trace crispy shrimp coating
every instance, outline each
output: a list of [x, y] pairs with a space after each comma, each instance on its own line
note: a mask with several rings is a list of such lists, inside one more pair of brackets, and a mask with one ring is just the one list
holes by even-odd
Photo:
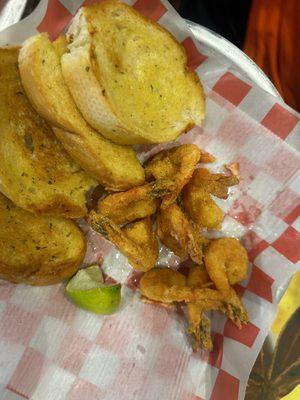
[[[164, 303], [172, 303], [175, 301], [174, 296], [178, 299], [182, 297], [176, 295], [176, 290], [180, 291], [180, 289], [185, 287], [186, 281], [185, 276], [178, 272], [168, 268], [153, 268], [152, 270], [145, 273], [142, 277], [140, 281], [140, 291], [142, 295], [148, 299]], [[171, 291], [173, 287], [175, 290]]]
[[175, 182], [175, 188], [172, 192], [164, 197], [161, 207], [165, 208], [176, 200], [182, 189], [188, 182], [192, 176], [192, 175], [201, 156], [201, 151], [195, 144], [185, 144], [180, 146], [172, 148], [168, 150], [164, 150], [155, 155], [151, 160], [147, 162], [145, 166], [146, 178], [148, 180], [169, 178]]
[[[247, 252], [243, 245], [235, 238], [227, 237], [212, 240], [207, 248], [205, 255], [205, 265], [211, 278], [214, 271], [214, 278], [213, 280], [216, 286], [220, 290], [241, 281], [247, 277], [247, 275], [249, 264]], [[219, 282], [219, 285], [215, 282]]]
[[224, 313], [235, 323], [240, 326], [242, 322], [246, 322], [245, 316], [243, 320], [236, 318], [240, 317], [236, 309], [241, 306], [237, 304], [235, 299], [228, 298], [218, 290], [208, 288], [199, 286], [188, 286], [185, 276], [177, 271], [166, 268], [153, 268], [142, 276], [140, 283], [140, 289], [141, 295], [150, 300], [160, 302], [166, 304], [170, 304], [176, 302], [183, 302], [187, 303], [188, 311], [188, 318], [189, 322], [188, 333], [192, 335], [194, 340], [193, 348], [197, 349], [199, 346], [208, 350], [212, 350], [212, 345], [210, 337], [210, 323], [204, 312], [209, 310], [220, 311]]
[[216, 229], [216, 230], [220, 229], [224, 216], [223, 212], [220, 208], [214, 201], [211, 197], [205, 190], [188, 184], [183, 193], [182, 199], [183, 205], [185, 210], [191, 218], [196, 224], [199, 228]]
[[142, 295], [147, 298], [159, 302], [166, 303], [181, 302], [197, 304], [202, 307], [202, 310], [220, 310], [230, 317], [231, 314], [228, 311], [227, 299], [225, 297], [220, 291], [204, 287], [193, 287], [187, 285], [185, 276], [177, 271], [167, 268], [153, 268], [142, 276], [140, 283], [140, 290]]
[[128, 257], [129, 261], [133, 266], [135, 268], [143, 271], [147, 271], [154, 267], [157, 261], [159, 249], [158, 248], [158, 241], [155, 234], [153, 230], [151, 218], [147, 217], [124, 227], [122, 230], [126, 237], [136, 244], [142, 249], [143, 253], [143, 265], [144, 266], [140, 267], [140, 261], [135, 261]]
[[247, 253], [243, 246], [234, 238], [220, 238], [212, 241], [206, 248], [204, 254], [204, 260], [207, 271], [211, 279], [220, 293], [223, 295], [227, 305], [227, 316], [239, 327], [244, 323], [248, 322], [248, 317], [247, 312], [241, 302], [233, 288], [229, 285], [240, 281], [246, 277], [248, 268], [248, 258]]
[[188, 286], [196, 287], [207, 287], [211, 285], [212, 283], [208, 274], [204, 266], [205, 265], [197, 265], [190, 268], [186, 280]]
[[192, 226], [179, 206], [175, 202], [166, 208], [159, 211], [157, 218], [157, 234], [161, 241], [166, 246], [182, 259], [186, 259], [189, 255], [196, 264], [201, 264], [203, 256], [202, 251], [203, 244], [206, 243], [206, 239]]
[[[227, 302], [224, 296], [220, 297], [220, 292], [217, 292], [215, 299], [211, 300], [201, 301], [198, 295], [198, 299], [196, 302], [187, 304], [189, 326], [187, 332], [193, 337], [193, 346], [194, 350], [201, 348], [211, 351], [212, 349], [212, 343], [210, 335], [210, 321], [204, 314], [205, 311], [219, 311], [225, 313], [234, 323], [236, 319], [234, 312], [234, 308], [231, 303]], [[187, 280], [188, 286], [204, 288], [211, 285], [212, 283], [208, 274], [204, 266], [198, 266], [190, 268]]]
[[229, 187], [237, 184], [239, 180], [236, 175], [232, 174], [228, 175], [211, 173], [211, 172], [204, 168], [200, 168], [195, 170], [191, 179], [184, 189], [182, 200], [185, 209], [196, 224], [200, 227], [211, 229], [220, 229], [222, 221], [224, 216], [222, 211], [220, 208], [211, 197], [210, 194], [222, 199], [227, 199], [228, 195], [228, 189]]
[[199, 304], [202, 308], [207, 310], [212, 309], [225, 309], [225, 303], [224, 296], [219, 291], [207, 288], [191, 287], [186, 285], [186, 279], [184, 275], [169, 268], [153, 268], [142, 276], [140, 283], [140, 291], [143, 296], [151, 300], [164, 303], [183, 302], [188, 303]]
[[215, 290], [196, 287], [194, 288], [187, 285], [185, 276], [179, 272], [168, 268], [153, 268], [142, 276], [140, 283], [140, 291], [142, 295], [148, 299], [164, 303], [180, 302], [193, 303], [200, 303], [208, 307], [212, 302], [219, 301], [223, 301], [223, 297], [221, 293]]
[[120, 225], [123, 224], [147, 217], [155, 213], [159, 204], [159, 198], [171, 192], [173, 186], [173, 182], [169, 180], [164, 179], [133, 188], [127, 191], [108, 195], [108, 196], [98, 202], [98, 212], [104, 216], [108, 217], [115, 223]]
[[94, 230], [100, 233], [113, 243], [127, 258], [132, 267], [141, 271], [147, 271], [154, 267], [158, 257], [158, 245], [157, 240], [152, 228], [152, 224], [149, 217], [134, 223], [130, 226], [127, 226], [122, 229], [111, 220], [108, 218], [94, 211], [91, 211], [88, 218], [88, 221]]
[[232, 173], [229, 175], [218, 173], [213, 173], [205, 168], [200, 168], [195, 170], [191, 179], [189, 185], [197, 187], [203, 189], [208, 193], [213, 195], [221, 199], [228, 199], [228, 188], [232, 186], [237, 185], [239, 181], [238, 177]]

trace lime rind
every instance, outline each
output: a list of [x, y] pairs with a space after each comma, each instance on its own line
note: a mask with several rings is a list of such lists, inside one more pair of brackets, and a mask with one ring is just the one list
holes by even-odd
[[89, 311], [99, 314], [111, 314], [118, 310], [121, 299], [121, 285], [117, 284], [105, 285], [103, 281], [103, 276], [101, 271], [98, 266], [90, 266], [90, 267], [80, 270], [77, 273], [69, 282], [66, 287], [66, 294], [76, 305]]
[[86, 290], [79, 290], [71, 292], [67, 290], [67, 293], [74, 303], [80, 307], [97, 314], [111, 314], [115, 312], [118, 308], [120, 304], [121, 298], [121, 284], [115, 284], [113, 285], [109, 285], [98, 288]]

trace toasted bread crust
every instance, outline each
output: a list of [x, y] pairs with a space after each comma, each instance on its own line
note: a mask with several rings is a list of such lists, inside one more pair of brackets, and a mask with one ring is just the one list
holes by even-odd
[[56, 127], [55, 132], [65, 148], [69, 153], [81, 166], [104, 186], [111, 190], [125, 190], [131, 187], [142, 184], [144, 180], [144, 171], [132, 148], [112, 143], [100, 135], [86, 123], [76, 106], [66, 86], [61, 72], [60, 57], [64, 50], [63, 38], [52, 45], [46, 34], [40, 34], [26, 41], [20, 52], [19, 59], [19, 67], [23, 85], [33, 105], [39, 113]]
[[80, 265], [84, 257], [86, 248], [86, 244], [84, 236], [80, 229], [71, 221], [61, 218], [46, 216], [42, 217], [38, 217], [14, 205], [11, 201], [0, 193], [0, 279], [4, 279], [16, 283], [26, 283], [34, 285], [47, 285], [57, 283], [69, 277], [75, 273]]
[[28, 100], [21, 84], [18, 68], [18, 47], [0, 48], [0, 155], [1, 159], [0, 168], [0, 189], [4, 194], [21, 207], [37, 214], [59, 215], [74, 218], [83, 216], [87, 213], [86, 204], [86, 193], [92, 186], [96, 186], [97, 182], [80, 168], [69, 156], [55, 136], [51, 128], [35, 111]]
[[[155, 22], [143, 16], [132, 8], [117, 0], [107, 0], [100, 3], [81, 8], [72, 23], [67, 34], [70, 52], [63, 55], [62, 62], [64, 77], [76, 103], [87, 121], [97, 130], [112, 141], [124, 144], [159, 143], [173, 140], [196, 124], [200, 125], [204, 115], [204, 95], [201, 83], [196, 73], [187, 69], [187, 58], [185, 50], [169, 32]], [[174, 91], [170, 85], [172, 71], [177, 71], [176, 85]], [[158, 49], [156, 41], [158, 37], [167, 50]], [[127, 108], [123, 107], [126, 102], [130, 103]], [[152, 43], [153, 52], [148, 46]], [[116, 84], [111, 84], [114, 79]], [[154, 67], [158, 67], [156, 72]]]

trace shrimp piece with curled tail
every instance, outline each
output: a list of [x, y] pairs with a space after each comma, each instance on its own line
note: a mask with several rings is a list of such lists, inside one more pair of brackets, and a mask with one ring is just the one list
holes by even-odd
[[152, 223], [150, 218], [148, 217], [121, 228], [108, 218], [94, 211], [91, 211], [88, 217], [88, 221], [93, 229], [101, 234], [115, 245], [128, 259], [133, 268], [142, 271], [147, 271], [155, 266], [158, 256], [158, 243], [155, 235], [152, 229]]
[[118, 225], [122, 225], [140, 219], [147, 217], [155, 213], [159, 205], [159, 198], [171, 193], [175, 186], [174, 182], [168, 179], [161, 179], [136, 187], [132, 188], [124, 192], [121, 192], [110, 194], [98, 202], [98, 213], [108, 218]]
[[207, 277], [202, 267], [196, 266], [187, 278], [182, 274], [176, 271], [166, 268], [155, 268], [145, 273], [140, 280], [140, 291], [143, 296], [148, 299], [166, 304], [170, 304], [174, 302], [185, 302], [187, 305], [189, 326], [187, 332], [193, 337], [193, 347], [196, 351], [200, 347], [207, 350], [212, 350], [212, 343], [210, 335], [210, 321], [203, 313], [208, 310], [219, 310], [225, 312], [225, 305], [222, 294], [218, 291], [207, 288]]
[[142, 277], [140, 281], [140, 291], [143, 296], [151, 300], [164, 303], [182, 302], [189, 303], [200, 303], [205, 306], [210, 304], [215, 301], [219, 302], [224, 300], [223, 296], [219, 291], [208, 288], [192, 287], [187, 285], [185, 276], [179, 272], [168, 268], [162, 268], [156, 267], [146, 272]]
[[202, 247], [208, 242], [190, 222], [179, 206], [175, 202], [166, 208], [159, 211], [157, 218], [157, 230], [156, 232], [162, 243], [182, 259], [186, 259], [189, 255], [196, 264], [202, 264], [203, 260]]
[[[213, 345], [211, 337], [211, 326], [210, 319], [205, 315], [205, 311], [220, 311], [226, 313], [226, 309], [224, 301], [218, 299], [202, 301], [198, 298], [198, 301], [194, 303], [187, 303], [187, 308], [189, 325], [187, 331], [192, 337], [192, 346], [194, 350], [198, 350], [200, 348], [210, 351], [213, 349]], [[187, 278], [187, 285], [191, 287], [205, 288], [213, 285], [207, 272], [203, 265], [198, 265], [190, 268]]]
[[239, 328], [243, 324], [248, 322], [248, 314], [241, 302], [235, 291], [235, 290], [230, 286], [246, 278], [248, 267], [248, 257], [245, 249], [236, 238], [221, 238], [219, 239], [213, 240], [205, 250], [204, 259], [206, 269], [211, 279], [219, 292], [223, 295], [226, 302], [227, 315]]
[[168, 207], [171, 204], [175, 202], [182, 189], [190, 180], [198, 162], [199, 162], [201, 155], [201, 151], [195, 144], [185, 144], [166, 150], [161, 151], [145, 164], [146, 179], [148, 180], [170, 179], [175, 182], [175, 188], [171, 193], [164, 196], [161, 206], [163, 209]]
[[[210, 333], [210, 320], [204, 315], [205, 311], [220, 311], [224, 313], [235, 323], [239, 326], [243, 323], [247, 322], [247, 314], [235, 292], [230, 287], [223, 290], [223, 292], [207, 287], [212, 284], [210, 277], [206, 272], [203, 266], [196, 266], [190, 269], [187, 279], [183, 274], [168, 268], [154, 268], [143, 275], [140, 281], [140, 292], [142, 296], [148, 299], [166, 304], [171, 304], [175, 302], [183, 303], [187, 304], [189, 326], [187, 331], [193, 338], [193, 348], [196, 350], [200, 347], [207, 350], [212, 350], [212, 343]], [[241, 274], [234, 279], [230, 278], [230, 282], [236, 282], [237, 279], [241, 278]]]
[[239, 181], [236, 175], [232, 173], [229, 175], [219, 174], [221, 173], [215, 174], [204, 168], [200, 168], [195, 170], [191, 179], [185, 187], [183, 191], [182, 201], [186, 211], [194, 222], [200, 227], [211, 229], [220, 229], [224, 215], [220, 207], [216, 204], [211, 195], [213, 195], [221, 199], [227, 199], [228, 195], [228, 188], [231, 186], [236, 185]]

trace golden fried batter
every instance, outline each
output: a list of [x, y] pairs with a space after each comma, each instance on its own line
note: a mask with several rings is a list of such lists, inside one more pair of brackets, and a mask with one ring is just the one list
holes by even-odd
[[152, 227], [151, 220], [147, 218], [122, 229], [111, 220], [108, 218], [94, 211], [91, 211], [88, 218], [88, 221], [94, 230], [100, 233], [113, 243], [128, 259], [133, 268], [143, 271], [147, 271], [155, 266], [158, 255], [158, 249], [157, 240], [153, 232]]
[[146, 178], [148, 180], [168, 178], [174, 180], [176, 187], [172, 192], [164, 197], [161, 208], [165, 208], [176, 200], [182, 189], [186, 185], [190, 179], [196, 166], [200, 159], [201, 153], [200, 149], [196, 145], [190, 144], [185, 144], [180, 146], [172, 148], [168, 150], [164, 150], [155, 155], [151, 160], [147, 162], [145, 166]]
[[[152, 183], [125, 192], [108, 196], [98, 204], [99, 215], [92, 211], [89, 218], [93, 228], [103, 234], [125, 254], [134, 268], [145, 271], [140, 281], [140, 292], [144, 298], [164, 304], [185, 303], [187, 307], [189, 327], [187, 331], [192, 336], [194, 349], [201, 348], [212, 351], [212, 342], [210, 334], [210, 321], [205, 314], [206, 311], [222, 311], [239, 327], [248, 321], [247, 312], [231, 285], [245, 278], [247, 272], [248, 260], [246, 251], [236, 239], [232, 238], [219, 239], [210, 241], [200, 234], [199, 228], [220, 229], [224, 213], [213, 200], [212, 195], [225, 200], [228, 196], [228, 188], [238, 183], [237, 164], [227, 168], [230, 174], [214, 174], [204, 168], [195, 169], [198, 162], [207, 163], [215, 161], [214, 157], [205, 152], [202, 159], [200, 151], [195, 145], [184, 145], [157, 153], [146, 165], [146, 179]], [[158, 254], [157, 242], [153, 232], [150, 216], [156, 212], [159, 205], [157, 201], [158, 197], [164, 197], [157, 214], [157, 224], [156, 233], [162, 243], [182, 259], [190, 258], [194, 264], [190, 269], [187, 277], [177, 271], [167, 268], [153, 268], [157, 260]], [[124, 224], [147, 216], [147, 218], [121, 228], [116, 224]], [[189, 219], [181, 208], [181, 204], [192, 219]], [[178, 197], [183, 189], [182, 197]], [[162, 184], [166, 179], [168, 184]]]
[[228, 199], [228, 187], [236, 185], [240, 182], [237, 176], [231, 173], [230, 175], [226, 175], [218, 173], [212, 173], [208, 170], [204, 168], [200, 168], [195, 170], [191, 179], [189, 183], [190, 186], [195, 186], [198, 188], [204, 189], [206, 192], [215, 196], [222, 199]]
[[151, 300], [166, 303], [171, 303], [175, 301], [172, 295], [172, 287], [176, 288], [175, 289], [175, 296], [178, 289], [185, 287], [186, 281], [185, 276], [178, 272], [168, 268], [153, 268], [152, 270], [145, 273], [142, 277], [140, 281], [140, 291], [143, 296]]
[[117, 224], [123, 224], [149, 216], [155, 213], [158, 206], [158, 201], [156, 187], [157, 189], [157, 182], [147, 184], [133, 188], [127, 191], [108, 195], [106, 198], [100, 200], [98, 204], [98, 212], [107, 217]]
[[222, 238], [213, 240], [205, 250], [204, 255], [205, 266], [211, 279], [226, 301], [227, 305], [227, 314], [239, 328], [244, 323], [248, 322], [248, 314], [234, 290], [230, 285], [239, 281], [246, 277], [248, 268], [248, 258], [247, 253], [243, 246], [234, 238]]
[[169, 268], [153, 268], [153, 269], [145, 273], [140, 280], [140, 290], [142, 295], [152, 300], [164, 303], [181, 302], [202, 304], [204, 308], [212, 307], [213, 304], [223, 302], [225, 297], [218, 291], [206, 288], [192, 287], [186, 285], [186, 279], [184, 275]]
[[222, 211], [220, 208], [210, 196], [212, 194], [219, 198], [226, 199], [228, 196], [228, 187], [235, 185], [239, 182], [238, 178], [234, 175], [214, 174], [204, 168], [200, 168], [195, 170], [191, 179], [184, 189], [182, 199], [184, 207], [187, 212], [196, 224], [200, 227], [211, 229], [220, 229], [222, 221], [224, 216]]
[[[144, 271], [148, 271], [154, 267], [157, 261], [158, 257], [158, 241], [155, 234], [153, 230], [152, 223], [150, 216], [139, 221], [133, 223], [124, 227], [122, 231], [125, 235], [129, 239], [140, 247], [143, 252], [143, 258], [137, 262], [135, 260], [128, 256], [129, 261], [134, 268]], [[142, 268], [140, 265], [142, 261]]]
[[[212, 265], [212, 272], [214, 272], [215, 284], [217, 285], [215, 280], [226, 287], [228, 286], [227, 282], [232, 285], [246, 278], [248, 270], [249, 264], [247, 252], [241, 243], [236, 238], [228, 237], [216, 239], [211, 241], [205, 253], [205, 257], [206, 267], [210, 275], [209, 269]], [[219, 290], [221, 290], [223, 286], [219, 286]], [[226, 283], [225, 280], [224, 273], [226, 276]]]
[[183, 302], [187, 303], [189, 324], [188, 331], [193, 337], [193, 346], [196, 350], [200, 347], [208, 350], [212, 350], [212, 344], [210, 336], [210, 322], [203, 312], [211, 310], [220, 311], [224, 313], [239, 327], [248, 321], [247, 313], [232, 288], [222, 292], [219, 290], [210, 289], [205, 286], [210, 283], [210, 279], [203, 267], [196, 266], [190, 272], [188, 278], [176, 271], [166, 268], [155, 268], [145, 273], [142, 277], [140, 283], [140, 290], [142, 295], [151, 300], [168, 304], [176, 302]]
[[211, 197], [204, 189], [188, 184], [184, 190], [182, 198], [183, 205], [185, 210], [199, 228], [216, 229], [220, 229], [221, 225], [224, 215], [222, 211], [218, 205], [214, 201]]
[[190, 268], [189, 271], [187, 278], [187, 285], [189, 286], [206, 287], [212, 284], [212, 283], [208, 274], [204, 266], [202, 265], [197, 265], [195, 266]]
[[188, 254], [196, 264], [202, 264], [202, 247], [206, 240], [190, 223], [180, 208], [175, 202], [166, 208], [159, 211], [157, 218], [157, 234], [163, 244], [171, 250], [178, 256], [183, 259], [187, 258]]

